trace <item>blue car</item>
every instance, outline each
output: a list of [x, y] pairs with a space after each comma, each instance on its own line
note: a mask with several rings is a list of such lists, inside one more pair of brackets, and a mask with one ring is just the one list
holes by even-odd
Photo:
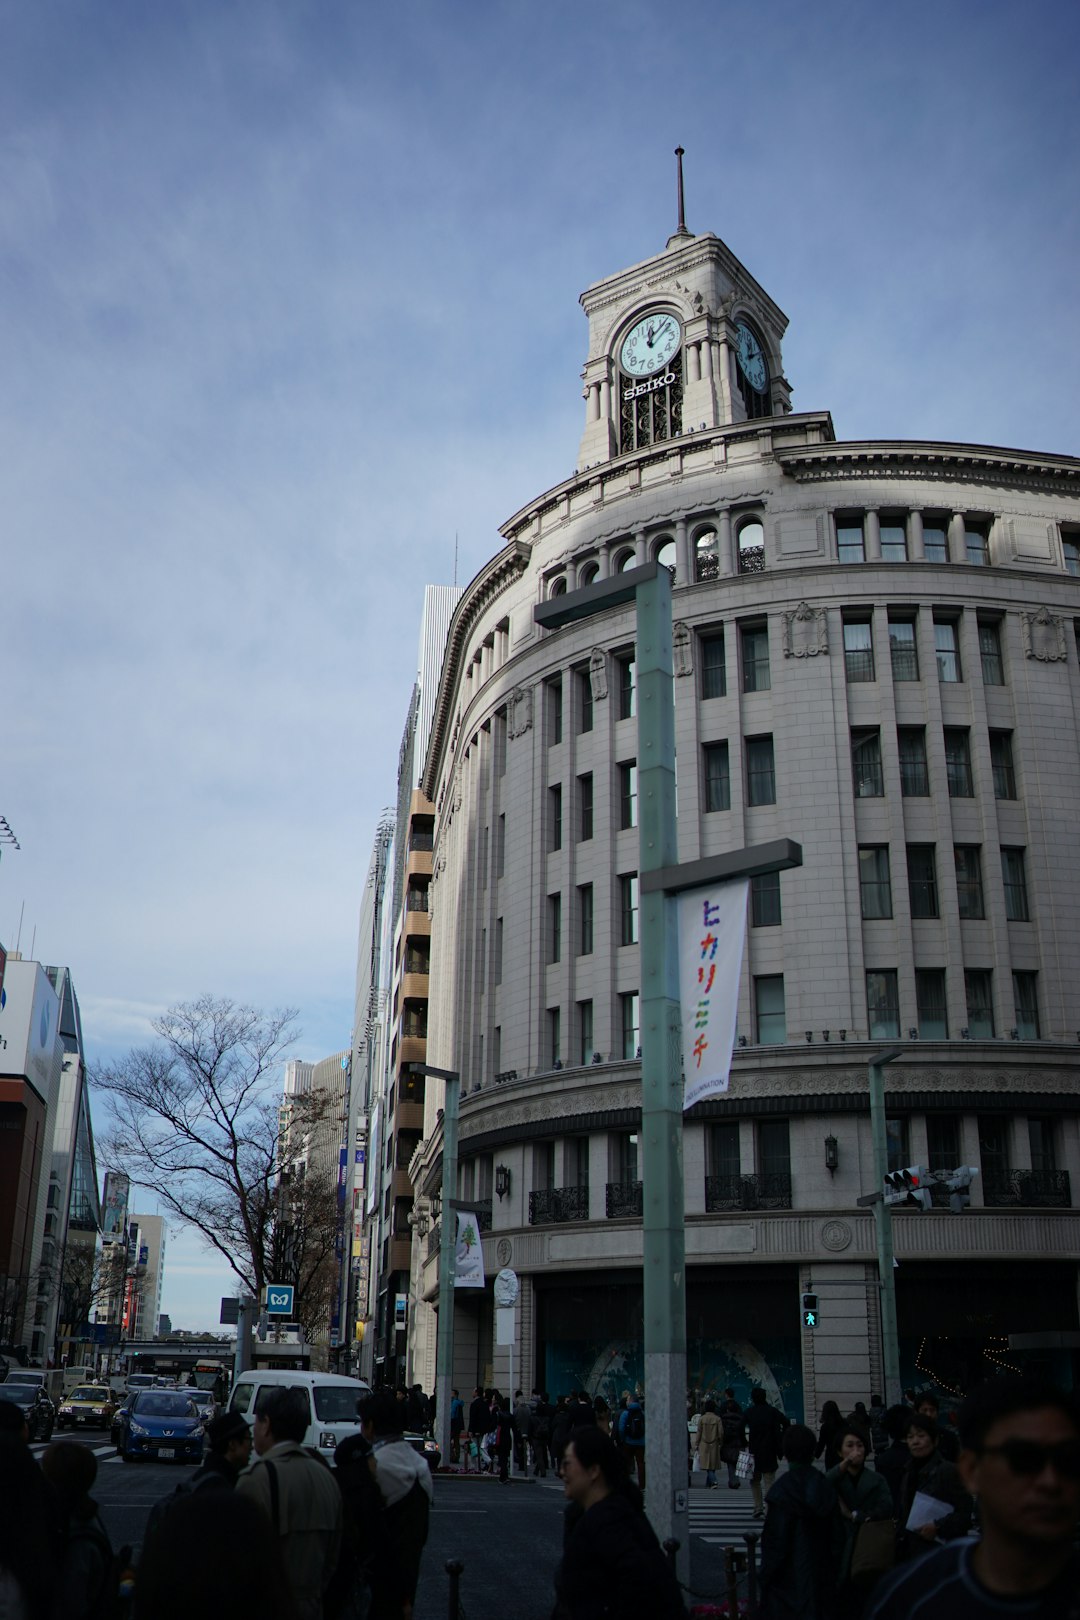
[[203, 1419], [193, 1401], [183, 1391], [147, 1390], [135, 1395], [117, 1415], [117, 1449], [124, 1463], [139, 1459], [156, 1459], [199, 1463], [202, 1459], [204, 1446]]

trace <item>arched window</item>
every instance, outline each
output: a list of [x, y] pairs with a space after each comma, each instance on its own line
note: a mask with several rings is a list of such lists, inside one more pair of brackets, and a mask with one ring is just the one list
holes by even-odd
[[695, 579], [699, 582], [717, 578], [719, 573], [719, 561], [716, 529], [708, 528], [697, 532], [694, 538]]
[[567, 586], [565, 577], [560, 576], [551, 583], [549, 590], [549, 597], [553, 598], [566, 593]]
[[636, 554], [634, 550], [627, 550], [620, 553], [616, 561], [616, 573], [620, 573], [628, 571], [636, 566]]
[[756, 519], [750, 519], [739, 526], [737, 532], [738, 568], [740, 573], [752, 573], [764, 571], [765, 567], [764, 532], [761, 522]]
[[654, 551], [654, 558], [656, 562], [668, 568], [674, 579], [676, 567], [676, 548], [674, 539], [670, 537], [663, 537], [656, 545]]
[[582, 566], [579, 573], [579, 588], [583, 588], [595, 582], [599, 573], [599, 566], [594, 560]]

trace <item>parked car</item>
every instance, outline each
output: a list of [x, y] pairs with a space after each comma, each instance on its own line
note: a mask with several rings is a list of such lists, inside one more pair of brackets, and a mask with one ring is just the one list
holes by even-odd
[[207, 1425], [217, 1414], [217, 1405], [211, 1391], [193, 1387], [187, 1387], [182, 1390], [183, 1394], [195, 1404], [203, 1420]]
[[34, 1382], [26, 1382], [9, 1378], [0, 1388], [0, 1396], [21, 1408], [29, 1429], [30, 1441], [48, 1441], [52, 1435], [56, 1419], [56, 1409], [43, 1384]]
[[103, 1428], [110, 1425], [117, 1409], [117, 1402], [107, 1386], [83, 1384], [77, 1387], [60, 1402], [56, 1417], [56, 1428], [61, 1429], [69, 1425], [74, 1428], [85, 1426]]
[[199, 1463], [202, 1459], [204, 1448], [203, 1420], [194, 1404], [184, 1392], [149, 1389], [138, 1392], [116, 1416], [117, 1449], [124, 1463], [139, 1459], [176, 1460]]

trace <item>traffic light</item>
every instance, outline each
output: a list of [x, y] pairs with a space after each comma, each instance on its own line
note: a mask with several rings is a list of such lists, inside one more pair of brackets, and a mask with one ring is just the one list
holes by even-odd
[[911, 1205], [925, 1210], [931, 1207], [931, 1192], [929, 1186], [922, 1184], [929, 1179], [930, 1172], [922, 1166], [914, 1166], [888, 1173], [885, 1177], [884, 1200], [886, 1204]]
[[816, 1293], [805, 1291], [802, 1295], [802, 1326], [807, 1329], [813, 1329], [817, 1327], [819, 1318], [818, 1307], [818, 1297]]
[[961, 1166], [955, 1170], [948, 1173], [944, 1179], [944, 1184], [950, 1194], [949, 1204], [952, 1212], [960, 1213], [970, 1204], [970, 1195], [969, 1191], [973, 1177], [979, 1173], [978, 1168], [970, 1166]]

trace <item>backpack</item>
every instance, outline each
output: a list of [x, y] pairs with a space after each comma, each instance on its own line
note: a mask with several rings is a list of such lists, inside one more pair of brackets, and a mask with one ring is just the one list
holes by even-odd
[[623, 1431], [623, 1435], [626, 1440], [632, 1442], [639, 1442], [644, 1440], [645, 1432], [645, 1422], [644, 1413], [639, 1406], [628, 1407], [625, 1416], [625, 1421]]
[[103, 1570], [97, 1590], [89, 1599], [86, 1612], [90, 1620], [124, 1620], [131, 1612], [131, 1601], [133, 1596], [132, 1549], [126, 1545], [115, 1554], [105, 1532], [94, 1521], [83, 1521], [70, 1526], [67, 1538], [68, 1544], [76, 1540], [84, 1540], [92, 1543], [102, 1556]]

